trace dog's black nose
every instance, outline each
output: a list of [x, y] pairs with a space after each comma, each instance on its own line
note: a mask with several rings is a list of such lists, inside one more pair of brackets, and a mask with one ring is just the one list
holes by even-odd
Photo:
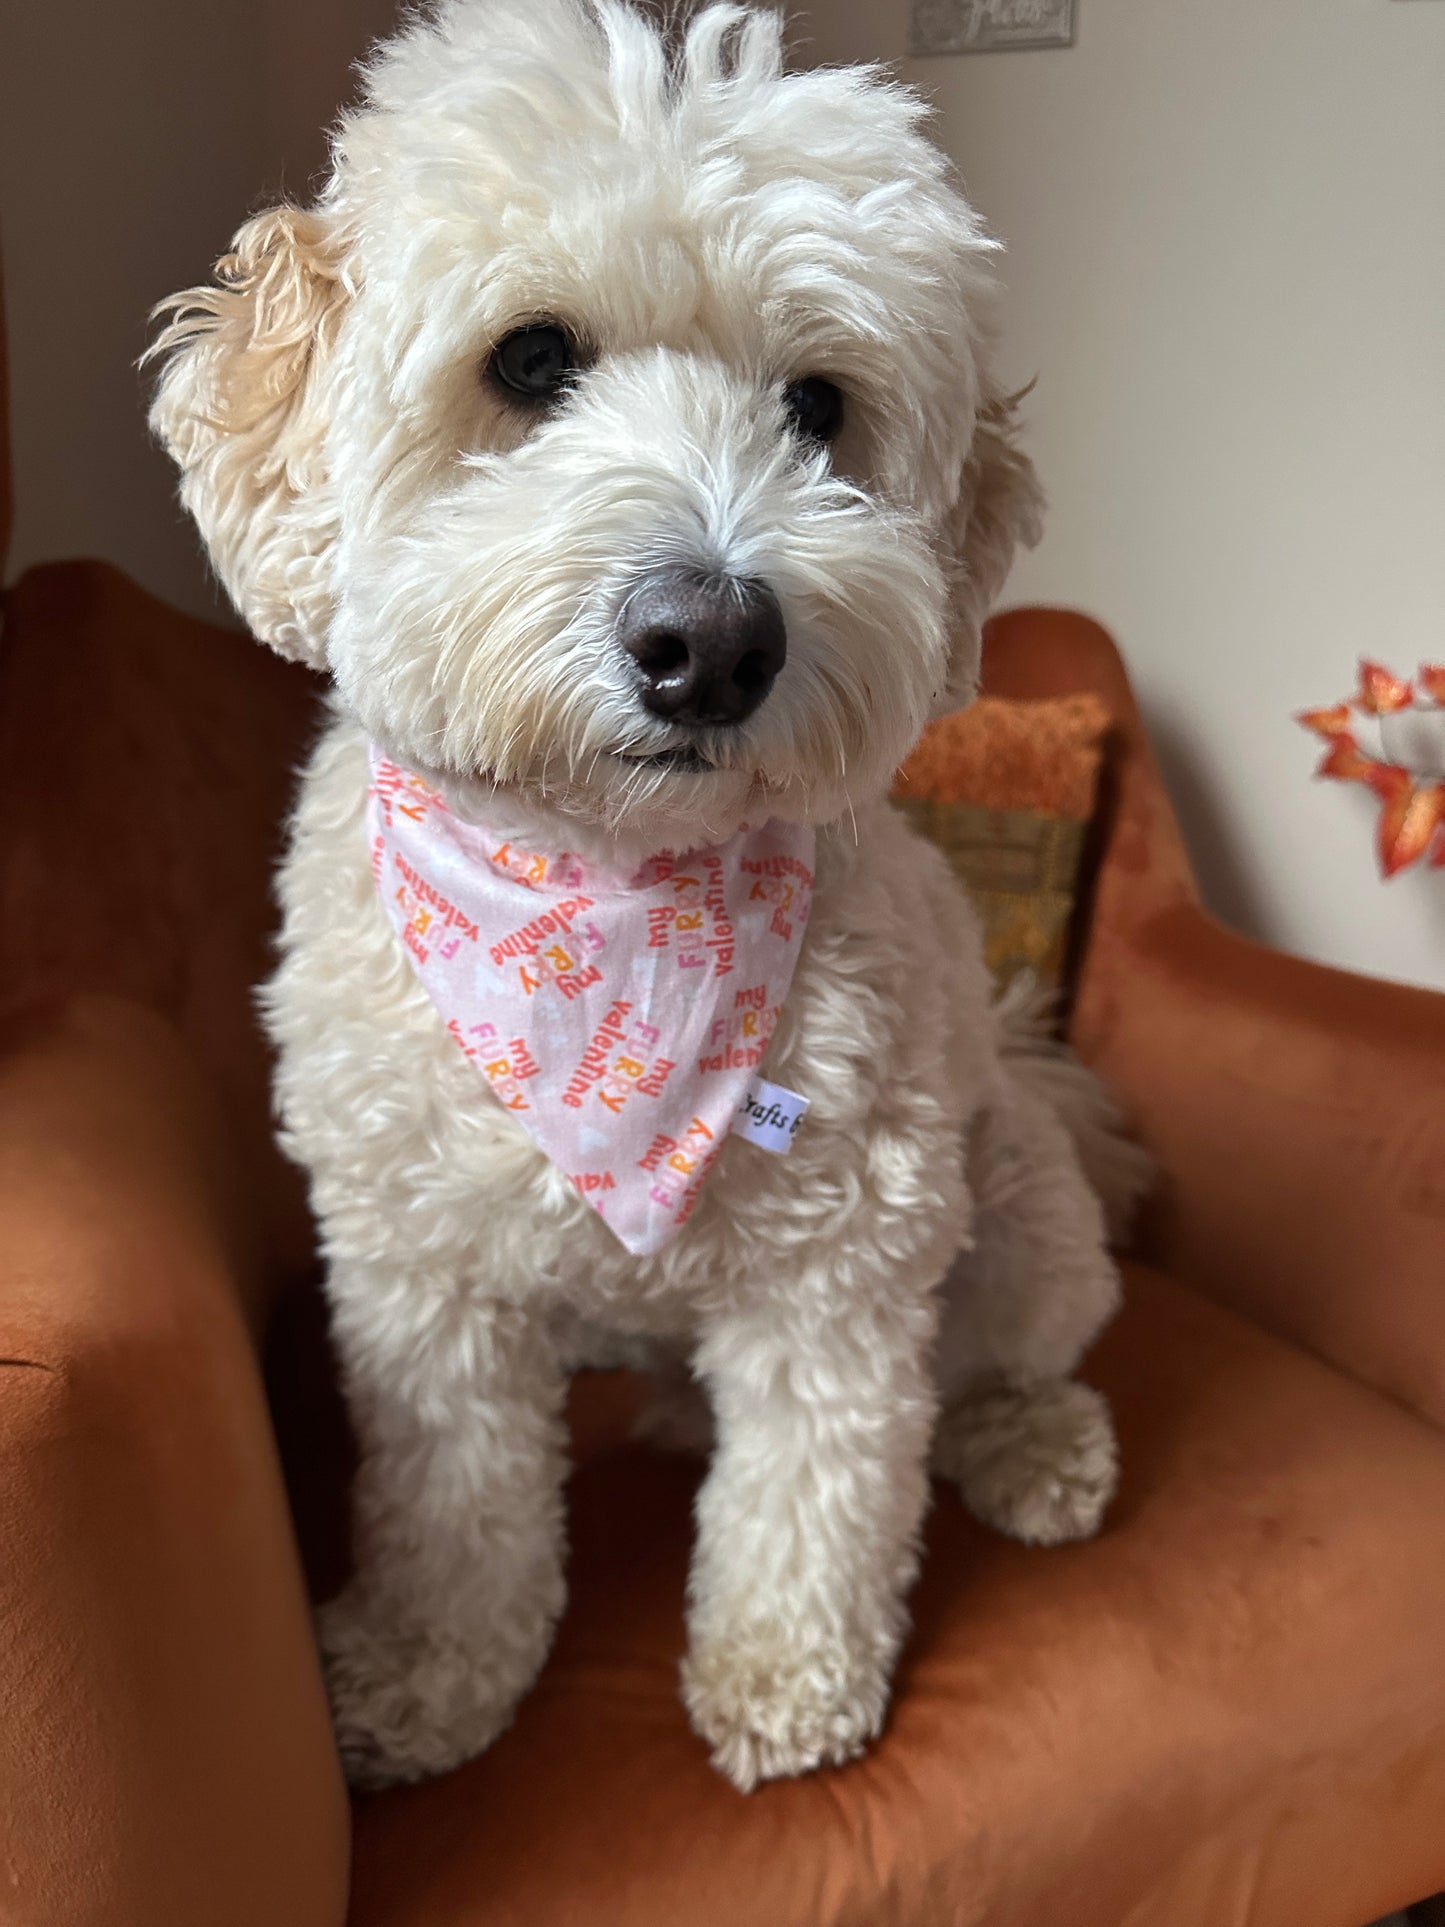
[[718, 726], [739, 724], [763, 703], [786, 659], [786, 629], [781, 609], [774, 594], [762, 584], [724, 575], [710, 576], [676, 567], [650, 576], [629, 596], [618, 625], [618, 641], [642, 672], [641, 699], [646, 708], [661, 719], [685, 724]]

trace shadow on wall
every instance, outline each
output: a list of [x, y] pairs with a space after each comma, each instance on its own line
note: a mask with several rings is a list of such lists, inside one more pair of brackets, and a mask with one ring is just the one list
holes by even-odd
[[1243, 934], [1253, 936], [1269, 927], [1269, 908], [1256, 880], [1249, 878], [1244, 853], [1227, 829], [1228, 813], [1222, 798], [1203, 773], [1198, 761], [1174, 725], [1149, 705], [1141, 703], [1147, 732], [1183, 834], [1205, 906], [1219, 919]]

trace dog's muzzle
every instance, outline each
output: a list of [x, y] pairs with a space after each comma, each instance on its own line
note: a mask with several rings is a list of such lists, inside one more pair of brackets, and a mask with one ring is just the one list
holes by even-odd
[[764, 584], [726, 575], [710, 575], [677, 566], [649, 575], [628, 597], [617, 626], [617, 641], [640, 671], [640, 700], [647, 710], [664, 721], [693, 726], [729, 726], [741, 723], [763, 703], [784, 665], [787, 651], [786, 627], [778, 599]]

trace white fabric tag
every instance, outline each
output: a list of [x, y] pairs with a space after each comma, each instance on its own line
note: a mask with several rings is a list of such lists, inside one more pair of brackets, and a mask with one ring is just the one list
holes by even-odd
[[795, 1135], [809, 1107], [809, 1099], [758, 1077], [752, 1081], [735, 1116], [732, 1127], [732, 1133], [775, 1154], [787, 1156]]

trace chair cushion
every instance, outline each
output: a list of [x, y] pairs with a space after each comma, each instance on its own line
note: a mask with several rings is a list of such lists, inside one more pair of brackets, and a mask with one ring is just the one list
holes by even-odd
[[443, 1780], [357, 1802], [352, 1927], [943, 1927], [989, 1922], [995, 1927], [1349, 1927], [1445, 1883], [1445, 1669], [1440, 1662], [1445, 1572], [1445, 1440], [1402, 1410], [1182, 1288], [1137, 1269], [1129, 1274], [1127, 1310], [1098, 1350], [1089, 1373], [1114, 1399], [1123, 1444], [1124, 1486], [1102, 1537], [1077, 1549], [1025, 1550], [972, 1525], [950, 1494], [939, 1494], [889, 1728], [872, 1755], [849, 1767], [741, 1796], [712, 1772], [678, 1705], [677, 1682], [694, 1466], [624, 1442], [625, 1388], [591, 1385], [581, 1403], [589, 1453], [573, 1481], [573, 1600], [551, 1660], [511, 1731], [484, 1757]]
[[1046, 700], [1017, 701], [986, 696], [930, 725], [897, 775], [893, 799], [921, 831], [939, 844], [981, 913], [988, 964], [1002, 984], [1024, 969], [1048, 987], [1058, 984], [1066, 969], [1068, 941], [1079, 896], [1087, 832], [1093, 814], [1109, 714], [1101, 697], [1085, 692]]

